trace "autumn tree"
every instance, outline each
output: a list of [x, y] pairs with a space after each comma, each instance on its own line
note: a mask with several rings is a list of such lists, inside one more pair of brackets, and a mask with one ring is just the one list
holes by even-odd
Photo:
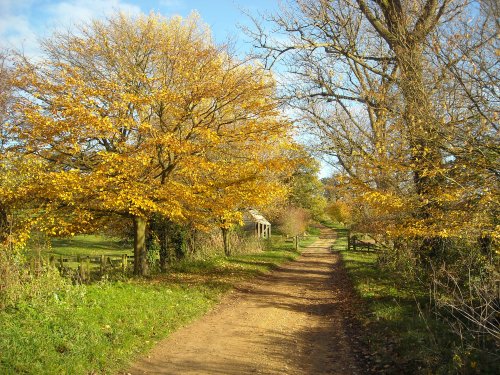
[[290, 236], [294, 238], [295, 248], [297, 251], [299, 247], [299, 236], [305, 233], [308, 227], [311, 217], [310, 212], [302, 207], [286, 206], [282, 207], [281, 211], [276, 221], [278, 227], [280, 231], [288, 237]]
[[248, 154], [250, 150], [246, 147], [240, 151], [247, 153], [246, 158], [251, 157], [257, 162], [249, 163], [245, 162], [246, 166], [242, 164], [241, 155], [236, 159], [237, 154], [234, 154], [236, 165], [232, 168], [228, 168], [232, 173], [214, 181], [214, 185], [221, 194], [222, 201], [216, 206], [224, 209], [217, 214], [224, 239], [224, 249], [227, 256], [232, 253], [229, 248], [227, 231], [233, 224], [241, 224], [243, 211], [251, 207], [261, 210], [280, 203], [289, 194], [289, 188], [284, 182], [294, 170], [295, 162], [287, 157], [287, 152], [297, 146], [289, 139], [283, 138], [272, 140], [273, 148], [265, 147], [255, 148], [253, 157]]
[[[5, 126], [7, 119], [8, 106], [9, 106], [10, 89], [8, 81], [9, 73], [6, 64], [6, 57], [3, 52], [0, 55], [0, 163], [4, 164], [6, 150], [7, 136]], [[6, 236], [8, 223], [7, 216], [7, 211], [5, 205], [5, 203], [0, 200], [0, 243], [4, 242]], [[4, 171], [3, 165], [0, 171]], [[3, 186], [3, 182], [0, 186]]]
[[[256, 28], [250, 31], [268, 66], [280, 63], [294, 79], [289, 79], [283, 94], [321, 140], [320, 149], [332, 155], [345, 183], [357, 191], [357, 197], [374, 212], [373, 218], [383, 217], [390, 233], [421, 237], [423, 254], [433, 254], [442, 244], [442, 238], [460, 233], [463, 221], [470, 217], [472, 201], [488, 203], [490, 213], [494, 198], [485, 187], [495, 179], [497, 155], [491, 146], [497, 126], [494, 104], [498, 99], [497, 84], [497, 42], [491, 14], [477, 10], [478, 3], [439, 1], [302, 1], [290, 2], [278, 15], [268, 17], [275, 27], [273, 36], [256, 21]], [[494, 215], [488, 215], [474, 231], [494, 233]], [[472, 180], [478, 181], [476, 198], [469, 200]], [[483, 182], [466, 177], [466, 170], [482, 178]], [[456, 179], [459, 174], [469, 181], [468, 187]], [[472, 168], [465, 167], [474, 160], [482, 160]], [[461, 210], [466, 207], [465, 201], [469, 201], [469, 209]], [[485, 212], [476, 206], [474, 212]], [[453, 214], [453, 220], [444, 218]]]
[[18, 99], [18, 109], [24, 118], [15, 131], [25, 151], [51, 163], [51, 171], [45, 177], [45, 194], [61, 206], [71, 207], [78, 216], [111, 213], [128, 217], [134, 222], [134, 273], [147, 274], [145, 250], [146, 226], [152, 214], [180, 224], [199, 211], [191, 209], [212, 193], [211, 181], [206, 176], [230, 175], [227, 150], [235, 146], [240, 158], [236, 173], [252, 170], [247, 179], [259, 179], [263, 172], [262, 163], [253, 157], [257, 149], [265, 150], [273, 147], [276, 139], [286, 138], [287, 125], [277, 114], [278, 101], [273, 98], [275, 85], [270, 74], [257, 65], [238, 61], [232, 57], [226, 47], [214, 45], [207, 29], [194, 14], [185, 20], [179, 17], [167, 19], [155, 14], [133, 18], [121, 14], [104, 21], [95, 21], [81, 27], [74, 33], [56, 34], [42, 43], [46, 58], [38, 63], [19, 58], [17, 64], [17, 88], [23, 92]]
[[[267, 31], [268, 24], [255, 19], [255, 28], [248, 30], [268, 67], [279, 66], [284, 75], [282, 94], [304, 125], [317, 136], [317, 150], [330, 156], [335, 168], [335, 193], [340, 202], [350, 203], [350, 215], [357, 229], [377, 236], [393, 260], [412, 265], [411, 273], [433, 285], [435, 304], [448, 307], [448, 314], [459, 316], [453, 323], [462, 328], [465, 321], [474, 328], [460, 331], [476, 332], [478, 337], [499, 337], [493, 317], [498, 313], [496, 289], [498, 253], [499, 158], [498, 145], [499, 62], [498, 7], [494, 1], [407, 0], [345, 0], [321, 1], [298, 0], [288, 2], [279, 12], [266, 18], [273, 26]], [[463, 290], [467, 290], [468, 300], [463, 298]]]
[[291, 176], [288, 180], [289, 190], [288, 205], [302, 208], [308, 211], [313, 219], [320, 220], [323, 218], [327, 202], [326, 201], [324, 187], [323, 183], [319, 180], [318, 176], [320, 169], [320, 163], [315, 159], [307, 154], [305, 148], [299, 150], [302, 155], [297, 161], [297, 165]]
[[9, 51], [3, 49], [0, 53], [0, 245], [7, 243], [11, 244], [23, 242], [26, 238], [29, 228], [36, 220], [37, 213], [25, 211], [31, 209], [32, 193], [36, 185], [36, 176], [42, 165], [30, 157], [24, 157], [17, 149], [18, 143], [12, 131], [12, 127], [17, 118], [14, 109], [14, 88], [11, 81], [13, 76], [12, 61], [12, 56]]

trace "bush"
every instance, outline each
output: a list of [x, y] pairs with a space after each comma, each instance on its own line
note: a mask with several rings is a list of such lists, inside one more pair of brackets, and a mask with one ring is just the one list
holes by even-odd
[[295, 207], [286, 207], [280, 214], [277, 220], [278, 229], [286, 236], [295, 236], [303, 234], [306, 230], [309, 224], [310, 220], [310, 215], [306, 209]]
[[262, 252], [264, 249], [264, 242], [260, 239], [253, 235], [250, 235], [246, 233], [241, 233], [237, 231], [232, 231], [230, 237], [232, 253], [235, 255], [242, 254], [248, 254]]
[[482, 349], [494, 348], [500, 338], [500, 301], [498, 293], [498, 281], [500, 274], [494, 262], [483, 255], [478, 248], [455, 242], [449, 252], [449, 256], [444, 259], [431, 263], [432, 269], [430, 280], [432, 298], [435, 303], [437, 311], [443, 320], [448, 322], [453, 331], [459, 336], [465, 345]]
[[43, 263], [41, 258], [29, 260], [21, 252], [17, 252], [9, 254], [5, 248], [0, 248], [0, 309], [26, 302], [34, 303], [50, 299], [55, 291], [67, 288], [72, 283], [62, 277], [57, 269], [47, 264]]
[[494, 354], [500, 339], [500, 300], [498, 296], [498, 256], [484, 253], [478, 242], [457, 238], [441, 238], [441, 247], [430, 254], [423, 252], [422, 240], [400, 238], [389, 243], [378, 255], [378, 265], [382, 272], [394, 275], [399, 286], [415, 284], [421, 291], [428, 291], [427, 296], [432, 305], [428, 307], [437, 320], [448, 327], [447, 331], [453, 338], [454, 364], [448, 364], [456, 370], [464, 366], [474, 365], [485, 374], [494, 367], [493, 363], [500, 360], [500, 357]]
[[[190, 250], [185, 252], [186, 259], [205, 259], [215, 255], [224, 255], [224, 250], [222, 232], [218, 227], [205, 232], [193, 231], [186, 236], [186, 248]], [[229, 230], [228, 234], [231, 251], [233, 255], [255, 253], [263, 251], [264, 247], [263, 241], [249, 234], [239, 227], [234, 227]]]
[[345, 203], [341, 201], [336, 201], [328, 204], [325, 210], [326, 214], [334, 221], [339, 223], [343, 223], [349, 226], [352, 221], [352, 214], [350, 206]]

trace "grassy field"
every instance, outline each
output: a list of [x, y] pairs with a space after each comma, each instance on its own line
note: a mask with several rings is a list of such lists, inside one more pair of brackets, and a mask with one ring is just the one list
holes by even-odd
[[[49, 293], [37, 293], [36, 297], [0, 311], [0, 373], [5, 374], [108, 374], [126, 368], [128, 363], [174, 330], [205, 313], [237, 282], [274, 268], [281, 263], [295, 258], [298, 254], [291, 243], [274, 240], [268, 250], [253, 254], [240, 255], [229, 258], [219, 256], [200, 261], [184, 261], [176, 265], [170, 273], [147, 279], [135, 279], [119, 282], [101, 282], [89, 285], [72, 285], [60, 279], [57, 290], [51, 289]], [[107, 246], [94, 237], [89, 241], [84, 238], [74, 238], [72, 243], [62, 247], [65, 251], [105, 251], [124, 251], [119, 249], [108, 250]], [[301, 244], [305, 245], [313, 241], [312, 236]], [[58, 243], [54, 251], [62, 246]], [[89, 243], [89, 249], [84, 248]]]
[[496, 374], [493, 364], [462, 347], [456, 337], [450, 334], [447, 328], [441, 321], [436, 319], [427, 307], [428, 301], [426, 291], [416, 285], [402, 284], [399, 277], [379, 268], [377, 264], [377, 252], [347, 251], [347, 230], [337, 227], [338, 238], [333, 249], [340, 252], [345, 266], [356, 290], [364, 303], [367, 311], [360, 311], [358, 318], [365, 327], [365, 342], [373, 356], [372, 361], [375, 368], [383, 373], [390, 374], [414, 373], [419, 374]]
[[101, 235], [79, 235], [71, 238], [55, 239], [51, 240], [51, 249], [48, 253], [53, 255], [74, 256], [80, 255], [83, 256], [96, 256], [100, 255], [109, 256], [118, 256], [123, 254], [132, 255], [133, 253], [133, 249], [132, 245], [124, 243], [118, 239], [106, 237]]
[[[96, 276], [100, 267], [100, 257], [104, 256], [105, 259], [109, 258], [113, 260], [114, 266], [120, 268], [121, 260], [122, 255], [133, 255], [133, 248], [131, 244], [117, 238], [108, 237], [101, 235], [79, 235], [69, 238], [56, 238], [51, 240], [50, 246], [47, 250], [43, 251], [43, 256], [48, 259], [52, 257], [59, 266], [60, 260], [64, 260], [64, 266], [71, 270], [76, 270], [81, 265], [90, 272], [93, 272]], [[87, 264], [87, 257], [91, 261]], [[106, 260], [107, 267], [109, 265]]]

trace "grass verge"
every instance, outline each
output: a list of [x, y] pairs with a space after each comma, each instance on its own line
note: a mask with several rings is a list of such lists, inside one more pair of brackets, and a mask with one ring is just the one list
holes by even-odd
[[334, 226], [338, 237], [333, 249], [340, 252], [345, 267], [357, 292], [365, 304], [366, 310], [360, 312], [358, 318], [365, 327], [365, 343], [371, 355], [370, 361], [373, 372], [388, 374], [493, 374], [491, 364], [486, 363], [462, 347], [457, 337], [451, 334], [445, 324], [434, 317], [427, 306], [428, 300], [426, 291], [417, 285], [406, 284], [402, 283], [400, 277], [378, 267], [377, 262], [377, 253], [362, 251], [347, 251], [347, 230]]
[[[11, 374], [104, 374], [113, 373], [126, 367], [128, 363], [173, 331], [205, 313], [237, 282], [270, 270], [282, 263], [298, 256], [291, 244], [273, 238], [267, 251], [253, 254], [243, 254], [228, 258], [219, 256], [202, 261], [185, 261], [178, 264], [169, 274], [147, 279], [130, 280], [119, 282], [102, 282], [90, 285], [71, 285], [61, 280], [59, 288], [31, 300], [22, 302], [0, 311], [0, 373]], [[309, 237], [301, 246], [312, 242], [315, 238]]]

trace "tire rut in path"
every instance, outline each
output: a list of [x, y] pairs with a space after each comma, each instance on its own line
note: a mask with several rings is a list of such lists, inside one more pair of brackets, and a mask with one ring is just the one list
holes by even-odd
[[361, 374], [350, 346], [347, 332], [349, 300], [352, 296], [351, 287], [340, 264], [339, 255], [329, 250], [335, 236], [332, 231], [323, 230], [321, 238], [305, 250], [298, 260], [284, 265], [272, 273], [241, 285], [223, 299], [219, 305], [201, 319], [174, 333], [155, 347], [147, 357], [137, 362], [125, 373], [136, 374], [342, 374]]

